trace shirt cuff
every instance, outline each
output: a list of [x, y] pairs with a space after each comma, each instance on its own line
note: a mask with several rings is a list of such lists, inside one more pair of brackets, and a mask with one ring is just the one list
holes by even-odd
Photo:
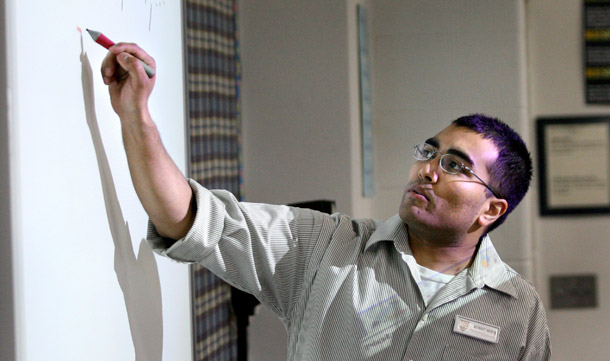
[[209, 253], [213, 252], [213, 248], [217, 245], [222, 233], [225, 215], [225, 208], [227, 204], [233, 204], [237, 206], [238, 202], [234, 196], [230, 192], [223, 190], [216, 190], [212, 191], [208, 190], [192, 179], [187, 179], [190, 186], [193, 191], [197, 206], [196, 216], [193, 224], [184, 238], [177, 240], [160, 236], [152, 222], [148, 221], [147, 241], [155, 253], [168, 257], [176, 261], [186, 263], [201, 262]]

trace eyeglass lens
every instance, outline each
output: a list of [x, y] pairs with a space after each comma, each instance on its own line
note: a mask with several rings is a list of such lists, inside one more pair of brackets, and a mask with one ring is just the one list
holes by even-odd
[[[456, 174], [463, 170], [464, 165], [462, 159], [456, 155], [450, 154], [445, 154], [441, 156], [440, 163], [441, 168], [446, 172], [452, 174]], [[415, 146], [414, 153], [414, 157], [418, 160], [428, 160], [433, 158], [437, 154], [437, 150], [429, 144], [425, 143], [420, 143]]]

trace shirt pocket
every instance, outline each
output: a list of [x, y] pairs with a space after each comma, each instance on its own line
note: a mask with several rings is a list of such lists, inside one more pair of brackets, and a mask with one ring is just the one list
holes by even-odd
[[449, 346], [446, 346], [443, 351], [441, 361], [484, 361], [484, 360], [468, 354], [456, 349]]

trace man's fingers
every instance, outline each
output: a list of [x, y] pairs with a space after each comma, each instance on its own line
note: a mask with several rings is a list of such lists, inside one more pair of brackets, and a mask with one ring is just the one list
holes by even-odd
[[136, 44], [130, 43], [118, 43], [109, 49], [113, 54], [128, 53], [137, 58], [141, 60], [148, 65], [153, 69], [157, 67], [154, 59], [145, 51]]
[[150, 78], [155, 72], [156, 65], [155, 60], [136, 44], [130, 43], [118, 43], [111, 47], [102, 64], [102, 75], [104, 83], [107, 85], [116, 80], [122, 80], [130, 73], [138, 77], [147, 72], [143, 67], [143, 62], [147, 65]]
[[115, 74], [116, 69], [117, 65], [116, 55], [110, 52], [109, 52], [104, 59], [102, 63], [101, 70], [102, 76], [105, 84], [108, 85], [112, 80]]
[[[116, 57], [121, 67], [134, 76], [139, 77], [146, 76], [141, 60], [128, 53], [121, 53]], [[124, 78], [127, 74], [122, 74], [121, 75], [119, 71], [118, 78], [120, 79]]]

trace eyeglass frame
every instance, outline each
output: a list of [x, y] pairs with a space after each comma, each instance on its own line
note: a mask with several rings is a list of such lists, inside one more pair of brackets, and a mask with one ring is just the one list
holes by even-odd
[[[462, 162], [459, 163], [461, 169], [454, 173], [451, 172], [444, 168], [442, 164], [442, 159], [446, 156], [451, 155], [460, 158], [460, 157], [454, 154], [448, 153], [442, 154], [437, 150], [434, 146], [424, 142], [422, 143], [417, 143], [414, 147], [413, 157], [418, 161], [428, 161], [435, 158], [437, 154], [441, 154], [439, 162], [440, 167], [445, 173], [455, 175], [459, 173], [463, 170], [466, 170], [476, 178], [488, 189], [489, 189], [494, 196], [499, 199], [502, 199], [497, 192], [492, 189], [490, 185], [489, 185], [484, 181], [471, 169]], [[430, 157], [426, 158], [418, 158], [417, 154], [422, 152], [417, 148], [420, 146], [428, 146], [434, 149]]]

